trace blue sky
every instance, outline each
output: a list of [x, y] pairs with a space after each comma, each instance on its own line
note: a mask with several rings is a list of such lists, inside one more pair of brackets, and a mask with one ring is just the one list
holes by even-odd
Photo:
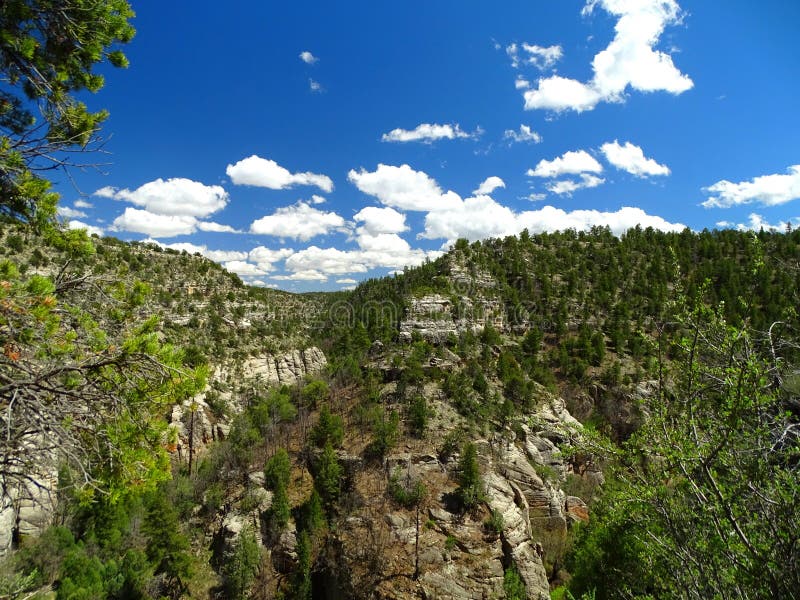
[[606, 224], [618, 233], [638, 223], [664, 229], [800, 225], [800, 110], [800, 59], [796, 40], [800, 3], [783, 0], [710, 2], [662, 0], [410, 1], [401, 4], [367, 1], [332, 3], [134, 1], [136, 37], [125, 49], [131, 64], [127, 70], [104, 69], [106, 88], [85, 99], [91, 108], [106, 108], [112, 113], [104, 128], [106, 153], [92, 157], [103, 169], [80, 171], [58, 182], [64, 219], [102, 234], [203, 252], [251, 283], [291, 290], [336, 289], [434, 257], [459, 237], [476, 238]]

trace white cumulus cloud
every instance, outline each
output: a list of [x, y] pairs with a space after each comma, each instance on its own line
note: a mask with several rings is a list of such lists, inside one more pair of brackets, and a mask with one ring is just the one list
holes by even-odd
[[142, 243], [149, 243], [154, 244], [162, 248], [167, 248], [179, 251], [185, 251], [190, 254], [198, 253], [216, 262], [220, 263], [239, 260], [244, 260], [248, 257], [248, 253], [243, 251], [223, 250], [211, 250], [205, 245], [199, 245], [188, 242], [183, 242], [166, 244], [156, 239], [150, 238], [142, 240]]
[[466, 198], [456, 209], [427, 214], [425, 221], [425, 229], [419, 237], [430, 239], [446, 239], [445, 247], [451, 245], [459, 238], [465, 238], [471, 241], [493, 237], [503, 237], [517, 234], [526, 228], [532, 233], [549, 232], [568, 229], [587, 230], [594, 226], [608, 226], [617, 235], [637, 225], [668, 231], [681, 231], [686, 227], [682, 224], [669, 222], [660, 217], [648, 214], [636, 207], [623, 207], [613, 212], [604, 212], [593, 210], [577, 210], [568, 212], [551, 206], [545, 206], [538, 210], [515, 212], [485, 196]]
[[311, 270], [299, 271], [295, 272], [290, 275], [276, 275], [270, 277], [275, 280], [292, 281], [318, 281], [323, 282], [327, 281], [328, 277], [322, 273], [313, 269]]
[[608, 162], [617, 168], [628, 172], [638, 177], [657, 176], [670, 174], [670, 169], [665, 165], [660, 164], [651, 158], [646, 158], [641, 147], [635, 145], [630, 142], [620, 145], [616, 139], [615, 141], [606, 143], [601, 146], [601, 150]]
[[593, 188], [602, 185], [606, 180], [588, 173], [582, 173], [578, 180], [569, 179], [549, 182], [545, 185], [547, 190], [558, 195], [570, 195], [574, 192], [583, 189]]
[[666, 26], [680, 23], [683, 14], [676, 0], [589, 0], [583, 10], [583, 15], [591, 14], [596, 6], [600, 6], [610, 14], [618, 18], [615, 28], [615, 37], [607, 47], [596, 55], [592, 62], [593, 78], [586, 83], [558, 76], [539, 79], [537, 87], [524, 91], [525, 109], [544, 109], [556, 111], [572, 110], [579, 112], [594, 109], [599, 102], [622, 102], [628, 87], [641, 92], [665, 91], [676, 95], [693, 88], [693, 81], [674, 65], [671, 55], [655, 48]]
[[68, 229], [81, 229], [85, 230], [90, 235], [96, 235], [101, 238], [105, 233], [103, 229], [99, 227], [87, 224], [78, 220], [70, 220], [67, 224]]
[[211, 232], [236, 233], [241, 233], [229, 225], [220, 224], [215, 222], [207, 221], [198, 221], [197, 228], [202, 231]]
[[295, 185], [308, 185], [315, 186], [328, 193], [333, 190], [333, 182], [328, 176], [309, 172], [292, 173], [272, 160], [262, 158], [256, 155], [252, 155], [233, 164], [229, 164], [226, 169], [226, 173], [235, 185], [247, 185], [277, 190], [289, 188]]
[[594, 210], [576, 210], [568, 212], [551, 206], [546, 206], [539, 210], [520, 213], [518, 223], [520, 230], [526, 228], [532, 233], [569, 229], [588, 230], [595, 226], [608, 226], [611, 230], [617, 236], [638, 225], [644, 228], [650, 227], [663, 231], [682, 231], [686, 226], [680, 223], [671, 223], [658, 216], [650, 215], [638, 207], [623, 207], [613, 212], [606, 212]]
[[332, 247], [326, 248], [311, 246], [297, 252], [285, 260], [286, 270], [294, 274], [283, 278], [292, 278], [298, 274], [309, 273], [338, 276], [357, 273], [365, 273], [371, 269], [379, 267], [390, 268], [399, 268], [421, 264], [427, 258], [434, 258], [442, 254], [437, 251], [428, 251], [412, 248], [408, 242], [395, 233], [370, 233], [360, 226], [355, 239], [358, 245], [357, 249], [344, 250]]
[[260, 268], [265, 271], [272, 271], [274, 268], [274, 264], [291, 256], [294, 254], [294, 250], [290, 248], [271, 249], [264, 246], [258, 246], [250, 251], [247, 257], [249, 261], [256, 264]]
[[532, 130], [530, 126], [522, 124], [519, 128], [519, 131], [511, 130], [505, 130], [503, 138], [513, 143], [528, 142], [539, 143], [543, 140], [540, 134]]
[[443, 210], [455, 205], [461, 200], [459, 196], [453, 192], [443, 193], [437, 182], [423, 172], [414, 170], [408, 165], [394, 166], [379, 164], [376, 170], [372, 172], [362, 169], [358, 171], [352, 169], [348, 174], [348, 179], [362, 192], [375, 197], [385, 205], [403, 210], [424, 211]]
[[428, 213], [425, 219], [425, 231], [419, 236], [428, 239], [436, 239], [443, 238], [451, 242], [459, 238], [466, 238], [472, 241], [489, 237], [502, 237], [516, 233], [516, 215], [508, 208], [498, 203], [488, 196], [477, 196], [460, 201], [457, 205], [447, 210]]
[[140, 233], [153, 237], [171, 237], [179, 235], [186, 235], [196, 232], [198, 220], [192, 215], [167, 215], [153, 213], [147, 210], [143, 210], [127, 207], [123, 213], [114, 219], [111, 229], [117, 231], [124, 231]]
[[397, 128], [389, 132], [382, 135], [381, 140], [385, 142], [416, 142], [431, 143], [437, 140], [444, 139], [468, 139], [478, 137], [482, 132], [479, 127], [474, 133], [469, 133], [462, 130], [458, 124], [436, 124], [422, 123], [412, 130], [408, 130]]
[[305, 63], [308, 64], [312, 64], [317, 63], [319, 59], [310, 52], [306, 50], [307, 51], [303, 51], [299, 54], [299, 58]]
[[251, 224], [250, 231], [256, 234], [269, 235], [306, 241], [318, 235], [323, 235], [335, 230], [343, 230], [346, 224], [345, 219], [333, 212], [325, 212], [315, 208], [302, 201], [290, 206], [278, 208], [274, 213], [256, 220]]
[[527, 171], [528, 176], [548, 178], [552, 178], [567, 175], [585, 173], [599, 173], [603, 171], [602, 165], [593, 157], [587, 152], [583, 150], [577, 151], [569, 151], [561, 156], [551, 160], [542, 159], [535, 168]]
[[240, 260], [234, 260], [223, 263], [224, 268], [229, 271], [243, 277], [254, 277], [266, 275], [268, 271], [252, 263]]
[[711, 196], [701, 204], [707, 208], [717, 207], [722, 208], [755, 203], [767, 206], [781, 205], [800, 198], [800, 165], [789, 166], [787, 174], [773, 174], [756, 177], [750, 180], [736, 183], [725, 180], [720, 181], [703, 189]]
[[359, 233], [366, 233], [370, 235], [376, 235], [384, 233], [402, 233], [408, 229], [405, 220], [405, 215], [389, 207], [374, 207], [370, 206], [364, 208], [354, 215], [354, 221], [364, 224], [359, 227]]
[[229, 198], [227, 193], [221, 186], [215, 185], [207, 186], [199, 182], [183, 178], [173, 178], [165, 180], [160, 178], [145, 184], [134, 190], [122, 189], [107, 186], [95, 191], [95, 196], [124, 201], [143, 208], [153, 214], [186, 217], [205, 217], [222, 209], [227, 205]]
[[81, 217], [86, 217], [87, 215], [85, 212], [74, 208], [62, 205], [57, 206], [57, 215], [63, 218], [70, 219]]
[[488, 195], [498, 188], [505, 188], [506, 186], [504, 181], [500, 177], [494, 176], [490, 176], [480, 184], [478, 188], [472, 193], [475, 195]]
[[740, 231], [758, 231], [762, 230], [773, 231], [785, 231], [789, 225], [794, 229], [800, 226], [800, 218], [796, 218], [785, 221], [780, 221], [776, 224], [771, 224], [765, 220], [763, 216], [756, 213], [751, 213], [748, 217], [748, 223], [734, 223], [726, 221], [721, 221], [716, 224], [719, 227], [735, 228]]

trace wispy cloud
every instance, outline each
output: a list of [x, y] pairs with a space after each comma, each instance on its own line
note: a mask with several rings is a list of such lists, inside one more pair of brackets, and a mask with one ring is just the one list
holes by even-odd
[[385, 142], [415, 142], [430, 143], [442, 139], [474, 139], [480, 136], [483, 132], [479, 126], [473, 133], [463, 131], [458, 124], [435, 124], [423, 123], [411, 130], [397, 128], [389, 132], [382, 135], [381, 140]]

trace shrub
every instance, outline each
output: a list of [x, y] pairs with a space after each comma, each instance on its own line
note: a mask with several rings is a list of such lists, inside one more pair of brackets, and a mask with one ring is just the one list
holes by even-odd
[[515, 566], [512, 566], [505, 570], [504, 577], [503, 586], [506, 597], [509, 600], [525, 600], [527, 597], [525, 585]]
[[427, 494], [427, 489], [421, 481], [417, 480], [411, 480], [410, 476], [406, 476], [405, 482], [397, 469], [391, 477], [387, 488], [390, 496], [399, 504], [406, 508], [411, 508], [419, 504]]
[[498, 511], [493, 509], [491, 512], [490, 516], [484, 523], [485, 529], [493, 533], [498, 535], [502, 533], [504, 528], [504, 521], [502, 513]]
[[428, 423], [429, 411], [426, 399], [422, 394], [415, 394], [410, 403], [408, 409], [409, 428], [414, 435], [419, 438], [423, 437]]

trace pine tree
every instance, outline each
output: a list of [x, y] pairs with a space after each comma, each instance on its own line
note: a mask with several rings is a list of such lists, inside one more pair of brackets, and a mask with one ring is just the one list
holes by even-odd
[[314, 478], [314, 487], [317, 490], [328, 513], [331, 514], [338, 499], [341, 489], [342, 469], [332, 445], [329, 441], [323, 449], [318, 461]]
[[249, 527], [245, 527], [240, 534], [234, 546], [233, 552], [223, 565], [223, 573], [225, 581], [225, 586], [228, 592], [228, 597], [238, 600], [247, 598], [249, 589], [258, 571], [261, 560], [261, 552], [254, 531]]
[[463, 506], [467, 510], [471, 510], [484, 500], [484, 485], [480, 474], [480, 470], [477, 458], [477, 450], [473, 443], [469, 442], [463, 447], [458, 466], [459, 487], [457, 490], [457, 494]]

